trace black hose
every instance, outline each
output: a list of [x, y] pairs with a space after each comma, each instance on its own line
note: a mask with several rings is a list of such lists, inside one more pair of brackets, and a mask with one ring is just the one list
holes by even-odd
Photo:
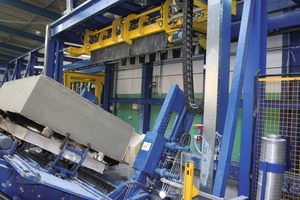
[[183, 50], [183, 57], [182, 55], [183, 63], [183, 78], [184, 88], [185, 102], [188, 111], [194, 114], [203, 114], [203, 102], [196, 102], [195, 98], [194, 97], [194, 91], [193, 70], [193, 63], [192, 59], [193, 51], [193, 46], [192, 42], [193, 36], [193, 31], [192, 27], [193, 19], [193, 0], [184, 0], [183, 17], [183, 46], [182, 44]]

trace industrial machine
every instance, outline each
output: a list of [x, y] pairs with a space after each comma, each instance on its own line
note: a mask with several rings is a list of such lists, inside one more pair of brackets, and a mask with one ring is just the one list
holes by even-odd
[[[133, 164], [135, 171], [134, 176], [109, 193], [104, 194], [97, 190], [80, 176], [78, 174], [79, 167], [88, 168], [100, 174], [109, 166], [122, 161], [125, 152], [130, 143], [130, 139], [133, 133], [131, 128], [100, 108], [85, 100], [78, 95], [52, 80], [42, 76], [38, 76], [6, 83], [0, 90], [1, 121], [0, 126], [3, 131], [1, 135], [1, 187], [2, 195], [17, 199], [151, 199], [161, 191], [168, 197], [178, 199], [181, 195], [181, 191], [174, 189], [174, 184], [181, 184], [182, 152], [189, 152], [190, 137], [188, 133], [193, 121], [194, 115], [188, 112], [184, 104], [184, 95], [177, 85], [172, 86], [166, 98], [153, 130], [146, 134], [139, 151]], [[78, 118], [88, 118], [74, 125], [77, 116], [70, 118], [79, 107], [83, 107], [88, 111], [79, 113]], [[46, 99], [42, 91], [49, 92], [54, 96], [60, 95], [61, 102], [51, 103], [52, 99]], [[176, 116], [170, 133], [165, 132], [171, 118], [171, 114]], [[28, 90], [7, 94], [14, 87], [22, 86]], [[91, 122], [95, 119], [101, 128], [93, 128], [96, 124]], [[35, 100], [40, 101], [36, 111], [32, 106], [36, 104]], [[116, 146], [111, 148], [112, 143]], [[37, 99], [35, 95], [40, 95]], [[86, 126], [90, 127], [89, 131]]]
[[[0, 91], [0, 127], [3, 131], [0, 135], [0, 194], [3, 199], [123, 199], [138, 200], [164, 198], [189, 200], [198, 195], [211, 199], [223, 199], [227, 182], [237, 120], [244, 86], [244, 96], [250, 97], [243, 99], [243, 123], [254, 124], [253, 116], [254, 88], [253, 77], [259, 67], [265, 67], [264, 58], [266, 52], [256, 50], [265, 48], [263, 21], [259, 18], [268, 12], [264, 10], [266, 1], [243, 1], [243, 17], [240, 23], [241, 32], [237, 49], [237, 60], [233, 75], [233, 81], [229, 97], [229, 50], [231, 35], [226, 29], [231, 25], [230, 10], [235, 14], [235, 1], [210, 1], [194, 0], [130, 1], [141, 6], [149, 6], [132, 14], [120, 16], [98, 11], [98, 7], [109, 7], [104, 11], [109, 11], [116, 1], [107, 1], [95, 0], [84, 3], [74, 13], [73, 17], [66, 16], [60, 21], [48, 27], [45, 48], [44, 74], [60, 82], [62, 78], [62, 54], [63, 42], [59, 39], [66, 37], [62, 30], [81, 31], [82, 43], [78, 45], [67, 44], [67, 51], [70, 56], [91, 55], [90, 64], [95, 65], [109, 61], [109, 65], [124, 58], [142, 56], [175, 48], [182, 48], [183, 91], [176, 85], [172, 85], [152, 130], [140, 136], [135, 135], [133, 128], [99, 107], [49, 78], [39, 76], [5, 83]], [[191, 137], [189, 133], [195, 114], [203, 114], [204, 124], [203, 136], [198, 136], [202, 146], [200, 184], [202, 190], [193, 186], [194, 163], [186, 160], [187, 155], [193, 158], [189, 148]], [[259, 186], [254, 196], [265, 198], [265, 191], [279, 191], [281, 186], [271, 187], [269, 176], [277, 175], [280, 183], [285, 178], [285, 163], [281, 162], [271, 162], [267, 159], [261, 159], [255, 168]], [[194, 98], [193, 53], [195, 44], [207, 49], [207, 62], [209, 66], [206, 70], [204, 99], [208, 104]], [[243, 132], [242, 144], [246, 145], [242, 150], [240, 180], [248, 179], [239, 186], [240, 200], [250, 197], [249, 191], [252, 139], [252, 127], [244, 126], [249, 128]], [[134, 169], [132, 176], [115, 176], [107, 172], [124, 162], [128, 170]], [[109, 20], [104, 25], [75, 27], [78, 22], [86, 22], [92, 17]], [[100, 86], [100, 77], [92, 77], [87, 81]], [[111, 71], [107, 66], [105, 81], [108, 86]], [[66, 85], [71, 88], [72, 79], [65, 74]], [[207, 16], [212, 16], [211, 27], [207, 26]], [[87, 82], [81, 77], [77, 77], [76, 82]], [[100, 92], [101, 88], [95, 88], [97, 96]], [[255, 31], [253, 24], [262, 29]], [[95, 9], [100, 16], [92, 15]], [[17, 69], [13, 77], [19, 77]], [[272, 142], [282, 140], [276, 137]], [[245, 88], [244, 82], [250, 83]], [[107, 111], [110, 103], [106, 102]], [[253, 58], [247, 60], [250, 54]], [[196, 165], [200, 166], [198, 158]], [[270, 169], [274, 166], [280, 169]], [[292, 192], [298, 194], [297, 189]], [[269, 187], [264, 187], [265, 182]]]

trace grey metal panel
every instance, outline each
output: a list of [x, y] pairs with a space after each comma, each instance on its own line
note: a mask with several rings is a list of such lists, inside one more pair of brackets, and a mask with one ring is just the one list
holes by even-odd
[[145, 54], [150, 52], [154, 52], [164, 50], [166, 49], [168, 36], [165, 32], [161, 32], [153, 35], [151, 35], [134, 40], [132, 45], [130, 54], [131, 56], [135, 56], [141, 54]]
[[99, 63], [112, 60], [128, 57], [130, 53], [130, 45], [129, 45], [126, 43], [122, 43], [114, 46], [112, 46], [102, 49], [97, 50], [92, 52], [91, 55], [90, 63], [93, 64]]
[[0, 109], [17, 113], [53, 130], [63, 135], [70, 132], [70, 138], [84, 145], [90, 143], [93, 149], [99, 151], [112, 158], [121, 162], [134, 132], [134, 128], [96, 105], [81, 97], [77, 94], [53, 80], [44, 76], [35, 76], [5, 83], [0, 90]]
[[[0, 127], [4, 130], [15, 136], [17, 138], [35, 145], [40, 147], [52, 153], [57, 155], [59, 154], [61, 150], [60, 149], [61, 143], [53, 139], [48, 138], [36, 133], [36, 132], [30, 130], [19, 125], [17, 125], [13, 123], [8, 120], [0, 118]], [[90, 157], [91, 156], [87, 156], [82, 164], [82, 165], [90, 169], [92, 169], [102, 174], [106, 167], [107, 166], [103, 163]], [[70, 161], [70, 157], [65, 153], [61, 154], [65, 159], [69, 159]], [[75, 155], [76, 157], [76, 163], [80, 162], [80, 157]]]
[[219, 0], [215, 0], [213, 1], [208, 1], [208, 11], [207, 44], [207, 53], [206, 72], [205, 85], [204, 114], [204, 128], [202, 148], [201, 172], [200, 179], [200, 185], [201, 191], [208, 193], [212, 193], [213, 180], [214, 158], [214, 151], [215, 145], [217, 116], [218, 94], [218, 89], [220, 54], [220, 29], [222, 6]]

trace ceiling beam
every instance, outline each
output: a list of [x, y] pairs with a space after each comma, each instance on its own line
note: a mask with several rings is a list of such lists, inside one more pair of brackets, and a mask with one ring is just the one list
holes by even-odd
[[17, 8], [21, 10], [23, 10], [27, 12], [47, 18], [55, 20], [61, 17], [61, 15], [43, 8], [18, 0], [0, 0], [0, 3], [3, 3], [13, 7]]
[[0, 42], [0, 47], [3, 48], [12, 50], [22, 52], [24, 53], [30, 51], [30, 49], [17, 46], [2, 42]]
[[26, 32], [21, 30], [14, 29], [3, 25], [0, 25], [0, 30], [1, 32], [5, 32], [9, 34], [16, 35], [21, 37], [26, 38], [40, 42], [44, 42], [45, 40], [45, 38], [41, 36], [35, 35], [31, 33]]
[[83, 3], [72, 11], [72, 12], [59, 19], [51, 24], [50, 27], [52, 31], [50, 37], [53, 37], [72, 28], [97, 15], [106, 11], [116, 5], [126, 0], [114, 0], [106, 1], [98, 0], [94, 0], [92, 1], [87, 1]]
[[0, 58], [5, 58], [3, 59], [11, 60], [15, 58], [16, 57], [12, 56], [0, 53]]

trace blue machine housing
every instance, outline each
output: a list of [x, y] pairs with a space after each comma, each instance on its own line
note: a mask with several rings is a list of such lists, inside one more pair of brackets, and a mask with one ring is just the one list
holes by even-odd
[[74, 200], [78, 199], [98, 199], [100, 198], [109, 199], [99, 192], [93, 186], [74, 177], [66, 179], [64, 179], [55, 176], [42, 169], [41, 167], [32, 161], [24, 160], [16, 154], [12, 156], [7, 155], [2, 159], [0, 159], [0, 169], [1, 191], [14, 199], [28, 199], [32, 200], [45, 199], [70, 199]]
[[138, 170], [143, 171], [147, 173], [151, 176], [153, 176], [157, 167], [157, 163], [161, 160], [161, 156], [164, 149], [164, 147], [167, 141], [167, 139], [157, 133], [149, 132], [147, 132], [143, 143], [134, 163], [133, 167]]
[[[60, 156], [65, 149], [70, 149], [66, 142], [64, 147], [56, 158], [54, 164], [43, 168], [33, 160], [28, 158], [24, 159], [21, 154], [16, 154], [15, 150], [17, 142], [15, 141], [10, 151], [0, 151], [0, 178], [1, 182], [0, 191], [15, 199], [28, 199], [32, 200], [39, 199], [97, 199], [113, 199], [117, 200], [130, 199], [132, 200], [153, 199], [153, 194], [157, 192], [162, 186], [161, 177], [171, 180], [179, 178], [178, 172], [174, 172], [174, 167], [178, 169], [181, 167], [178, 161], [173, 158], [180, 157], [182, 151], [189, 152], [186, 140], [194, 118], [194, 114], [188, 113], [184, 103], [184, 94], [175, 83], [170, 89], [152, 131], [147, 133], [133, 166], [136, 170], [134, 176], [126, 182], [120, 185], [114, 190], [107, 195], [100, 192], [92, 185], [76, 178], [76, 173], [81, 163], [77, 163], [76, 170], [70, 172], [60, 167], [58, 169], [56, 163], [60, 160]], [[171, 115], [175, 113], [176, 115], [174, 122], [169, 126]], [[88, 147], [84, 152], [78, 153], [84, 158], [87, 152]], [[171, 127], [170, 133], [165, 134], [167, 126]], [[55, 176], [55, 171], [60, 172], [60, 177]]]

